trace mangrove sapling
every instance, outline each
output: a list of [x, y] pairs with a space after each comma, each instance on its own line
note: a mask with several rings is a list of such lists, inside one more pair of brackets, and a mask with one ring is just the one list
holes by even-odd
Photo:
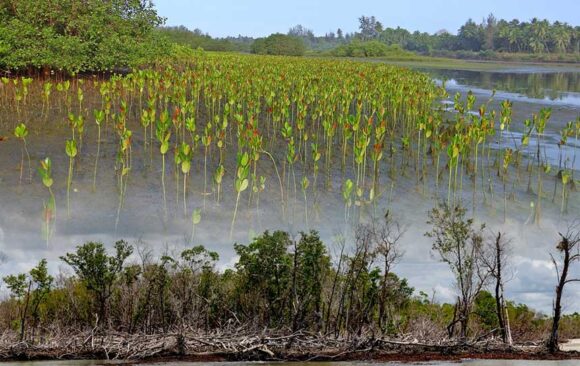
[[22, 91], [20, 87], [19, 86], [19, 80], [20, 79], [16, 78], [15, 79], [11, 79], [14, 85], [13, 91], [14, 89], [14, 98], [16, 103], [17, 117], [19, 120], [21, 117], [21, 111], [20, 104], [23, 98]]
[[14, 136], [22, 140], [23, 141], [23, 145], [21, 157], [20, 172], [19, 184], [21, 184], [22, 180], [24, 161], [24, 154], [25, 152], [28, 160], [29, 176], [29, 182], [33, 181], [32, 180], [32, 171], [31, 164], [30, 155], [27, 148], [27, 143], [26, 138], [29, 132], [25, 124], [21, 123], [14, 129]]
[[229, 234], [230, 241], [233, 237], [233, 233], [238, 209], [239, 201], [242, 192], [248, 188], [249, 183], [248, 179], [249, 171], [249, 164], [250, 160], [247, 151], [242, 153], [238, 153], [237, 160], [237, 174], [234, 182], [234, 186], [236, 193], [236, 201], [230, 229], [230, 236]]
[[69, 165], [67, 181], [67, 218], [70, 218], [70, 190], [73, 176], [73, 172], [74, 160], [77, 155], [78, 151], [77, 149], [76, 140], [72, 139], [66, 141], [66, 146], [65, 150], [67, 155], [69, 158]]
[[101, 137], [101, 125], [104, 120], [105, 116], [105, 115], [104, 111], [100, 110], [94, 110], [95, 124], [96, 122], [98, 132], [97, 135], [97, 150], [95, 160], [95, 164], [93, 176], [93, 191], [96, 191], [96, 181], [98, 169], [98, 165], [100, 153]]
[[140, 122], [141, 120], [141, 125], [143, 128], [144, 135], [143, 144], [144, 151], [146, 154], [147, 150], [147, 146], [148, 144], [147, 133], [148, 127], [151, 121], [151, 119], [149, 115], [149, 110], [145, 109], [143, 109], [141, 115]]

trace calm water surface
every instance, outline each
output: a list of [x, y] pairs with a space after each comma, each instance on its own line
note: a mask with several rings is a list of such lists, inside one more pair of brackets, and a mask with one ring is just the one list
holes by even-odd
[[[8, 256], [8, 261], [0, 266], [0, 276], [28, 270], [42, 258], [48, 258], [52, 272], [63, 267], [57, 257], [91, 239], [110, 245], [121, 238], [155, 250], [156, 255], [167, 247], [177, 253], [191, 244], [191, 210], [205, 206], [200, 224], [196, 227], [194, 241], [220, 253], [220, 268], [231, 267], [236, 258], [228, 234], [235, 200], [231, 178], [235, 161], [226, 166], [227, 180], [223, 186], [223, 201], [217, 205], [214, 195], [204, 193], [203, 155], [198, 152], [193, 164], [188, 196], [188, 213], [184, 216], [180, 190], [176, 190], [170, 161], [166, 177], [168, 217], [164, 218], [160, 182], [161, 162], [158, 154], [152, 157], [141, 150], [140, 128], [134, 128], [135, 140], [134, 167], [130, 175], [124, 207], [118, 212], [118, 195], [114, 164], [118, 143], [109, 130], [101, 145], [97, 189], [92, 189], [93, 168], [96, 154], [95, 129], [93, 122], [86, 124], [87, 133], [81, 156], [76, 163], [71, 195], [71, 216], [66, 215], [66, 180], [68, 159], [64, 152], [64, 143], [70, 133], [67, 127], [30, 125], [29, 148], [35, 171], [39, 161], [47, 156], [52, 157], [57, 213], [48, 243], [43, 227], [43, 204], [48, 194], [35, 173], [32, 183], [18, 183], [21, 154], [20, 141], [12, 138], [0, 144], [0, 252]], [[451, 101], [456, 92], [474, 91], [478, 106], [488, 101], [494, 88], [497, 92], [490, 106], [498, 110], [502, 99], [511, 99], [514, 104], [512, 131], [509, 141], [519, 141], [524, 120], [544, 107], [552, 107], [552, 117], [547, 126], [545, 154], [556, 169], [560, 163], [571, 167], [576, 142], [572, 138], [563, 150], [558, 147], [560, 129], [580, 116], [580, 68], [569, 67], [565, 69], [523, 66], [500, 72], [421, 69], [437, 80], [446, 80]], [[524, 191], [526, 178], [523, 172], [508, 210], [507, 223], [503, 219], [502, 187], [495, 185], [496, 203], [477, 207], [477, 218], [488, 223], [488, 227], [507, 231], [513, 240], [515, 272], [519, 274], [507, 287], [508, 297], [549, 313], [551, 308], [554, 282], [548, 251], [553, 247], [561, 223], [559, 193], [552, 195], [553, 182], [546, 183], [547, 196], [543, 203], [544, 225], [540, 228], [524, 224], [530, 215], [530, 202], [536, 198]], [[388, 164], [385, 160], [382, 169], [382, 189], [377, 210], [383, 213], [387, 208], [409, 228], [402, 241], [406, 256], [396, 269], [415, 289], [436, 294], [437, 301], [453, 300], [452, 277], [447, 267], [428, 254], [432, 244], [424, 237], [426, 213], [440, 197], [446, 197], [446, 183], [439, 189], [415, 185], [412, 170], [407, 171], [408, 177], [392, 183], [386, 175]], [[316, 205], [311, 191], [308, 197], [308, 226], [305, 220], [305, 204], [299, 188], [296, 197], [290, 196], [285, 217], [281, 215], [278, 181], [271, 162], [265, 159], [258, 174], [267, 176], [266, 189], [260, 195], [259, 207], [249, 202], [246, 194], [241, 201], [233, 240], [245, 244], [256, 234], [268, 229], [283, 229], [295, 234], [308, 228], [317, 228], [334, 255], [333, 238], [344, 230], [344, 204], [340, 187], [343, 178], [339, 168], [334, 172], [332, 189], [318, 188]], [[570, 196], [568, 219], [580, 211], [580, 193], [574, 191]], [[571, 312], [580, 311], [580, 292], [571, 292], [565, 308]], [[207, 186], [211, 186], [216, 156], [209, 158]], [[471, 208], [471, 185], [466, 178], [464, 199]], [[0, 136], [10, 136], [13, 132], [0, 124]], [[503, 361], [488, 365], [521, 365]], [[279, 165], [284, 160], [283, 151], [276, 156]], [[580, 155], [576, 161], [576, 170], [580, 170]], [[6, 120], [6, 126], [14, 122]]]

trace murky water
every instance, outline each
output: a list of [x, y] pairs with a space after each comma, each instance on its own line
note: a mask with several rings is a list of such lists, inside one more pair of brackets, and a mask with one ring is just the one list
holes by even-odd
[[[471, 366], [569, 366], [575, 366], [580, 365], [580, 360], [556, 361], [525, 361], [503, 360], [466, 360], [461, 362], [437, 362], [411, 363], [414, 365], [426, 365], [443, 366], [463, 364]], [[390, 366], [409, 365], [409, 363], [354, 362], [316, 363], [279, 363], [257, 362], [253, 363], [245, 362], [233, 362], [229, 363], [203, 363], [204, 365], [219, 366], [250, 366], [254, 365], [267, 366], [363, 366], [386, 365]], [[44, 362], [11, 362], [2, 364], [8, 366], [71, 366], [75, 365], [84, 366], [91, 366], [115, 364], [116, 363], [107, 363], [103, 361], [48, 361]], [[142, 365], [160, 366], [178, 366], [199, 365], [202, 363], [185, 363], [170, 362], [166, 363], [146, 363]], [[141, 365], [140, 363], [132, 363], [132, 365]]]
[[[203, 207], [201, 223], [195, 227], [194, 244], [201, 244], [221, 254], [220, 267], [229, 267], [234, 262], [233, 241], [245, 243], [256, 234], [268, 229], [283, 229], [295, 234], [308, 228], [318, 229], [333, 254], [333, 238], [344, 231], [344, 205], [340, 185], [343, 178], [338, 167], [331, 177], [332, 188], [325, 188], [322, 173], [315, 193], [311, 186], [305, 199], [300, 188], [300, 175], [296, 173], [297, 189], [287, 191], [283, 208], [277, 173], [268, 158], [261, 160], [258, 174], [266, 176], [267, 181], [258, 203], [246, 194], [242, 197], [233, 239], [228, 236], [235, 200], [231, 176], [235, 162], [226, 162], [227, 180], [223, 183], [222, 201], [217, 203], [211, 177], [216, 167], [216, 156], [209, 156], [207, 186], [205, 190], [203, 155], [194, 157], [185, 215], [180, 181], [174, 180], [172, 163], [168, 160], [167, 181], [167, 216], [163, 209], [160, 180], [161, 158], [142, 149], [142, 137], [138, 128], [134, 129], [134, 165], [129, 177], [125, 202], [120, 211], [115, 168], [116, 140], [112, 131], [104, 132], [96, 189], [93, 190], [93, 168], [97, 150], [95, 124], [87, 122], [86, 135], [72, 184], [70, 217], [66, 208], [66, 180], [68, 160], [63, 147], [70, 131], [62, 124], [38, 124], [30, 127], [29, 148], [33, 165], [34, 181], [19, 183], [21, 143], [13, 138], [0, 143], [0, 250], [9, 260], [0, 266], [0, 275], [27, 270], [41, 258], [48, 258], [53, 272], [63, 267], [57, 257], [88, 240], [102, 241], [108, 245], [119, 239], [125, 239], [134, 244], [152, 248], [158, 254], [163, 250], [178, 251], [191, 244], [192, 226], [191, 211]], [[557, 232], [565, 222], [580, 213], [580, 193], [574, 192], [570, 195], [568, 215], [560, 216], [559, 190], [552, 196], [553, 180], [546, 179], [545, 188], [548, 192], [543, 204], [544, 220], [541, 227], [526, 225], [530, 215], [530, 203], [536, 197], [524, 191], [527, 174], [523, 170], [517, 174], [518, 184], [508, 208], [507, 221], [503, 220], [502, 186], [494, 186], [493, 198], [488, 205], [476, 205], [476, 216], [494, 230], [505, 230], [514, 241], [514, 278], [506, 288], [509, 298], [546, 312], [550, 312], [554, 279], [549, 254], [557, 238]], [[517, 140], [524, 120], [543, 107], [551, 107], [553, 111], [547, 130], [545, 153], [554, 166], [565, 163], [571, 166], [576, 142], [572, 139], [566, 147], [558, 148], [559, 132], [566, 123], [580, 116], [580, 72], [526, 68], [509, 72], [425, 70], [438, 79], [448, 79], [449, 94], [473, 90], [479, 103], [485, 103], [495, 88], [497, 92], [491, 106], [496, 108], [503, 98], [514, 100], [513, 138]], [[426, 213], [446, 192], [445, 180], [440, 188], [415, 182], [413, 169], [406, 170], [406, 177], [390, 178], [387, 173], [389, 161], [385, 158], [382, 168], [382, 187], [376, 208], [367, 205], [361, 212], [362, 218], [388, 210], [408, 228], [402, 242], [406, 255], [395, 270], [418, 290], [434, 294], [437, 301], [453, 300], [452, 278], [446, 266], [428, 254], [431, 246], [424, 236]], [[39, 161], [47, 155], [53, 158], [57, 211], [52, 234], [47, 242], [43, 232], [43, 203], [49, 196], [35, 172]], [[565, 311], [580, 311], [580, 292], [569, 291]], [[463, 196], [471, 208], [471, 183], [466, 178]], [[293, 179], [289, 170], [279, 172], [285, 181]], [[0, 127], [0, 136], [12, 135], [8, 127]], [[280, 170], [284, 153], [274, 155]], [[0, 126], [13, 125], [7, 116]], [[520, 365], [516, 363], [496, 363], [495, 365]], [[580, 164], [580, 154], [575, 165]]]

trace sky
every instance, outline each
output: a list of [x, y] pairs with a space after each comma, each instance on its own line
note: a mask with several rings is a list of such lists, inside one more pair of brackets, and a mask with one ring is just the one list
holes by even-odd
[[340, 27], [345, 32], [356, 32], [360, 15], [375, 16], [387, 27], [402, 27], [412, 31], [418, 30], [433, 33], [444, 28], [453, 34], [469, 18], [480, 21], [492, 12], [497, 18], [528, 20], [536, 17], [553, 21], [557, 20], [580, 26], [580, 0], [488, 0], [484, 1], [450, 0], [443, 1], [431, 0], [360, 0], [356, 1], [334, 0], [296, 0], [285, 2], [269, 0], [217, 0], [205, 1], [183, 0], [153, 0], [160, 15], [167, 18], [167, 25], [183, 25], [191, 29], [198, 28], [215, 37], [234, 36], [241, 35], [257, 37], [279, 32], [286, 33], [290, 27], [299, 24], [313, 30], [316, 35], [323, 35]]

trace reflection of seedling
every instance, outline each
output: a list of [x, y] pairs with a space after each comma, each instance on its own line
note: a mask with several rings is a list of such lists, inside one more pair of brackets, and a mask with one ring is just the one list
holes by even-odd
[[506, 184], [508, 176], [508, 172], [509, 166], [512, 161], [513, 154], [513, 150], [511, 148], [507, 148], [504, 152], [503, 162], [502, 167], [503, 167], [502, 176], [504, 196], [504, 223], [506, 222], [507, 200], [507, 193]]
[[344, 184], [343, 187], [342, 191], [343, 199], [345, 207], [345, 222], [348, 222], [349, 215], [349, 211], [352, 204], [352, 199], [351, 197], [353, 190], [354, 185], [352, 180], [351, 179], [347, 179]]
[[191, 239], [190, 241], [193, 245], [195, 236], [195, 231], [196, 225], [198, 225], [200, 223], [201, 219], [201, 209], [194, 209], [192, 215], [192, 230]]
[[561, 177], [562, 187], [562, 191], [561, 210], [561, 214], [564, 214], [567, 210], [567, 208], [565, 204], [568, 193], [566, 190], [568, 183], [570, 183], [571, 179], [571, 172], [568, 170], [562, 170], [560, 173]]
[[543, 136], [547, 123], [551, 116], [551, 109], [547, 108], [542, 108], [537, 116], [534, 116], [533, 120], [537, 134], [537, 159], [538, 183], [537, 200], [535, 210], [535, 217], [534, 221], [536, 225], [540, 224], [541, 213], [542, 193], [543, 186], [542, 177], [542, 170], [549, 172], [549, 168], [544, 163], [544, 169], [542, 169], [541, 156], [540, 151]]
[[29, 151], [28, 153], [26, 138], [28, 135], [28, 130], [24, 123], [21, 123], [15, 128], [14, 133], [15, 137], [21, 139], [23, 142], [23, 149], [21, 157], [20, 177], [19, 181], [21, 185], [23, 172], [24, 158], [24, 152], [26, 153], [28, 161], [29, 175], [29, 181], [33, 180], [32, 179], [32, 172]]
[[71, 218], [70, 217], [70, 190], [72, 181], [73, 173], [74, 160], [78, 152], [76, 142], [75, 140], [67, 140], [66, 143], [66, 150], [65, 148], [66, 153], [69, 158], [69, 165], [67, 183], [67, 217]]
[[169, 141], [171, 136], [171, 132], [167, 130], [169, 130], [168, 114], [167, 111], [163, 111], [160, 116], [160, 118], [157, 123], [156, 132], [156, 136], [160, 144], [160, 152], [162, 156], [162, 172], [161, 176], [162, 184], [163, 196], [164, 210], [165, 218], [167, 215], [166, 190], [165, 185], [165, 157], [169, 149]]
[[221, 163], [216, 169], [215, 173], [214, 174], [214, 180], [217, 186], [217, 191], [216, 198], [218, 205], [220, 202], [221, 186], [225, 172], [225, 168]]
[[184, 217], [187, 213], [187, 201], [186, 197], [187, 193], [187, 178], [189, 174], [191, 167], [191, 163], [193, 155], [193, 152], [190, 146], [186, 143], [182, 143], [179, 150], [179, 155], [181, 166], [181, 170], [183, 174], [183, 195], [184, 213]]
[[97, 125], [98, 132], [97, 141], [97, 151], [95, 160], [95, 164], [93, 178], [93, 190], [96, 190], [96, 180], [98, 168], [98, 164], [100, 152], [101, 136], [101, 125], [104, 120], [105, 116], [105, 115], [104, 111], [100, 110], [94, 110], [94, 113], [95, 121]]
[[201, 138], [201, 141], [204, 147], [204, 178], [203, 201], [203, 207], [205, 211], [205, 206], [207, 190], [207, 159], [208, 153], [212, 140], [211, 130], [212, 124], [209, 122], [204, 130], [204, 134]]
[[47, 117], [50, 110], [50, 97], [53, 85], [51, 82], [47, 82], [43, 84], [43, 95], [42, 93], [43, 99], [43, 106], [42, 110], [41, 115], [44, 115], [45, 111], [45, 107], [46, 109], [46, 115]]
[[305, 210], [305, 221], [307, 228], [309, 227], [308, 212], [307, 192], [307, 190], [310, 184], [310, 182], [306, 176], [304, 176], [301, 182], [301, 186], [304, 198]]
[[235, 224], [239, 202], [240, 197], [241, 193], [247, 189], [249, 184], [248, 178], [249, 172], [249, 157], [247, 152], [241, 153], [243, 154], [238, 154], [237, 163], [237, 175], [235, 179], [234, 187], [237, 194], [236, 198], [236, 202], [231, 224], [230, 233], [230, 241], [233, 236], [233, 232]]
[[44, 209], [44, 220], [45, 224], [44, 228], [47, 245], [47, 248], [49, 243], [49, 239], [51, 235], [50, 222], [53, 217], [56, 217], [56, 210], [55, 197], [53, 193], [51, 188], [53, 184], [51, 164], [51, 160], [48, 158], [43, 159], [39, 168], [39, 172], [44, 186], [48, 189], [50, 196], [49, 201], [43, 203]]

